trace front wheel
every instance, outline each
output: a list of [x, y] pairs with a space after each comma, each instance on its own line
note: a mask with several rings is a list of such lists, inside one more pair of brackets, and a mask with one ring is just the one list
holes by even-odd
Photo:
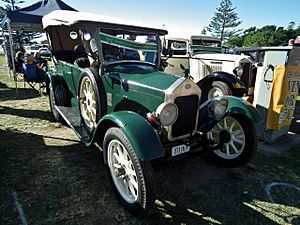
[[223, 143], [223, 146], [218, 149], [213, 151], [211, 149], [212, 156], [219, 162], [223, 165], [227, 167], [237, 167], [242, 165], [248, 162], [252, 157], [256, 151], [257, 147], [257, 137], [256, 130], [253, 123], [250, 119], [245, 116], [239, 115], [231, 115], [225, 117], [208, 132], [206, 137], [208, 140], [217, 144]]
[[146, 161], [141, 162], [138, 158], [128, 139], [127, 138], [120, 128], [111, 128], [105, 133], [104, 144], [104, 158], [118, 199], [123, 206], [131, 212], [135, 214], [148, 210], [154, 202], [155, 184], [151, 163]]

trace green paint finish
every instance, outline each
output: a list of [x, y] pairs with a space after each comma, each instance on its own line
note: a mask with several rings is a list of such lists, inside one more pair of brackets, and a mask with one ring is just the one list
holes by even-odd
[[79, 83], [80, 76], [83, 69], [78, 67], [73, 64], [67, 63], [68, 62], [59, 61], [59, 65], [62, 70], [62, 73], [65, 80], [68, 86], [71, 93], [75, 96], [77, 95]]
[[146, 88], [149, 90], [154, 90], [155, 92], [159, 91], [161, 92], [167, 90], [179, 77], [177, 76], [161, 72], [152, 72], [154, 73], [144, 74], [120, 74], [121, 78], [122, 79], [129, 82], [130, 86], [134, 86], [137, 88], [142, 88], [142, 89]]
[[[116, 124], [120, 127], [130, 142], [133, 148], [140, 160], [148, 161], [151, 160], [163, 157], [165, 155], [165, 151], [159, 138], [155, 131], [147, 121], [142, 117], [136, 113], [128, 111], [119, 111], [121, 112], [116, 112], [108, 114], [103, 117], [98, 124], [97, 129], [103, 132], [103, 125], [108, 120]], [[100, 134], [97, 131], [96, 134]]]
[[112, 101], [110, 105], [108, 105], [108, 112], [123, 110], [127, 110], [134, 111], [143, 115], [144, 115], [148, 112], [152, 112], [156, 110], [159, 105], [164, 101], [165, 96], [165, 92], [179, 77], [160, 72], [152, 72], [154, 73], [142, 74], [129, 74], [119, 73], [105, 74], [102, 78], [105, 87], [106, 93], [110, 93]]
[[232, 96], [227, 96], [225, 97], [229, 100], [228, 104], [227, 113], [232, 114], [243, 114], [245, 115], [255, 122], [259, 122], [263, 119], [262, 118], [259, 112], [248, 102], [240, 98]]

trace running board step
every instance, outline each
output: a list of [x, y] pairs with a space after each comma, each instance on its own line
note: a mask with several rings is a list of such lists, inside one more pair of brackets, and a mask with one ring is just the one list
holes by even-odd
[[87, 130], [82, 124], [80, 115], [71, 107], [57, 106], [55, 106], [56, 109], [60, 114], [66, 122], [74, 131], [79, 138], [85, 143], [86, 143], [90, 142], [91, 138], [91, 136], [88, 132]]

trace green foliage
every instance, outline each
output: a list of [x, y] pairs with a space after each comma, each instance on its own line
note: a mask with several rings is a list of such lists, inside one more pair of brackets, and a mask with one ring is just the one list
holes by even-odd
[[207, 35], [207, 32], [205, 28], [201, 31], [201, 35]]
[[242, 30], [231, 29], [238, 26], [243, 22], [241, 21], [240, 21], [238, 16], [236, 12], [235, 11], [236, 7], [232, 7], [232, 3], [231, 0], [222, 0], [219, 8], [216, 8], [217, 11], [215, 12], [213, 17], [208, 27], [207, 28], [208, 31], [212, 33], [213, 36], [218, 36], [221, 40], [221, 42], [225, 38], [230, 37], [237, 33], [241, 31]]
[[234, 47], [239, 46], [237, 47], [246, 46], [274, 46], [287, 45], [289, 40], [294, 38], [298, 35], [300, 35], [300, 26], [296, 29], [294, 29], [295, 25], [295, 22], [290, 22], [286, 29], [283, 27], [277, 27], [274, 25], [267, 25], [261, 28], [251, 27], [245, 30], [242, 35], [237, 36], [229, 38], [228, 43], [227, 43], [229, 47]]

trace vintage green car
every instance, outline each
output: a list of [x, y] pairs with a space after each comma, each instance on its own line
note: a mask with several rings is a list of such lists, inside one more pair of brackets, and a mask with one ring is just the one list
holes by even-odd
[[219, 162], [228, 167], [236, 167], [245, 164], [253, 155], [257, 147], [257, 137], [254, 123], [260, 120], [258, 112], [246, 102], [235, 97], [226, 96], [210, 100], [200, 105], [201, 90], [191, 79], [161, 72], [161, 57], [162, 50], [161, 37], [167, 34], [167, 30], [151, 28], [138, 24], [110, 17], [70, 11], [55, 11], [43, 17], [43, 24], [51, 47], [55, 70], [49, 73], [49, 95], [51, 110], [55, 119], [59, 121], [65, 121], [76, 133], [84, 144], [88, 146], [97, 143], [103, 151], [104, 161], [119, 201], [130, 211], [135, 213], [147, 210], [153, 203], [155, 195], [155, 183], [152, 166], [153, 162], [169, 158], [177, 158], [182, 154], [195, 150], [207, 149]]

